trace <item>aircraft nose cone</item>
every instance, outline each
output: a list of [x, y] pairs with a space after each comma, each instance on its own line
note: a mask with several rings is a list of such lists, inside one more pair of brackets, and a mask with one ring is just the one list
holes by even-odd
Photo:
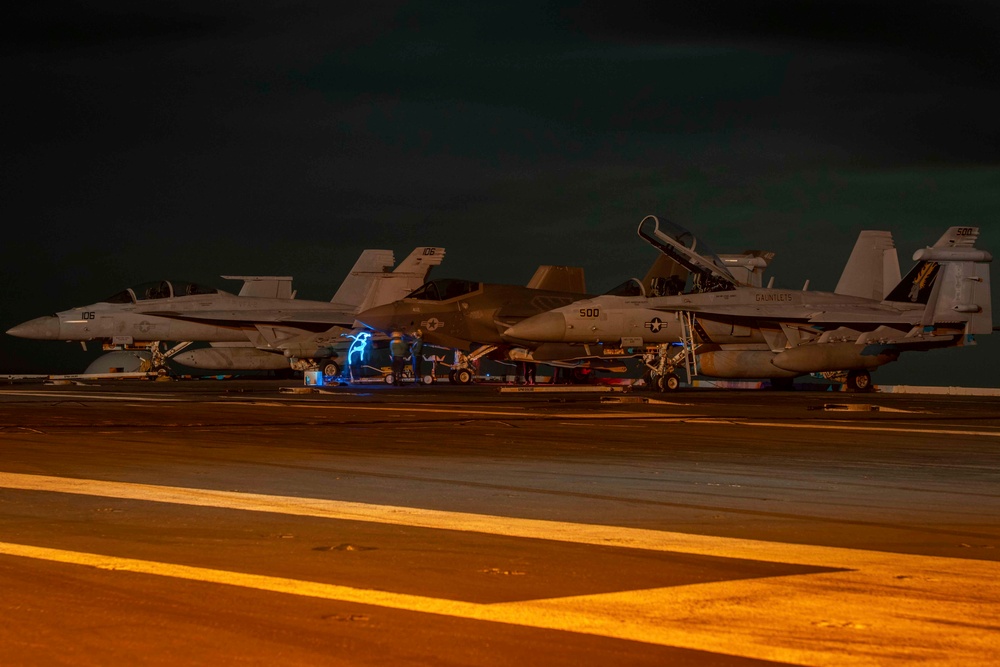
[[562, 313], [552, 312], [546, 312], [528, 318], [506, 330], [503, 335], [513, 338], [530, 341], [553, 342], [559, 342], [565, 340], [566, 330], [566, 322], [565, 317]]
[[7, 334], [21, 338], [40, 340], [60, 340], [60, 322], [58, 317], [53, 315], [36, 318], [13, 327], [7, 331]]

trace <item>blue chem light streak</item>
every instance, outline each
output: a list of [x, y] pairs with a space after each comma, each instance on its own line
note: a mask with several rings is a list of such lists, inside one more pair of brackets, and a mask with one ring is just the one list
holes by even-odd
[[357, 334], [345, 334], [352, 341], [348, 350], [347, 357], [347, 363], [350, 364], [354, 363], [353, 357], [356, 353], [358, 356], [358, 363], [363, 361], [366, 348], [371, 337], [371, 333], [367, 332], [360, 332]]

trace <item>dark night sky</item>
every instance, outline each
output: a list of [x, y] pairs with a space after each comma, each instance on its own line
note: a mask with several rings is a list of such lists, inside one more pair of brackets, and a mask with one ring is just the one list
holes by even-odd
[[[602, 291], [645, 270], [656, 254], [634, 234], [639, 221], [649, 212], [670, 218], [702, 236], [720, 253], [761, 247], [778, 253], [769, 271], [778, 286], [832, 290], [861, 229], [892, 230], [905, 273], [914, 249], [933, 243], [949, 225], [979, 225], [982, 246], [997, 254], [1000, 201], [1000, 5], [993, 2], [800, 2], [793, 0], [666, 2], [345, 3], [181, 2], [40, 2], [5, 11], [0, 58], [4, 88], [2, 194], [4, 233], [0, 259], [6, 277], [0, 331], [28, 319], [94, 301], [132, 284], [162, 278], [186, 279], [235, 290], [222, 274], [293, 275], [300, 298], [329, 299], [362, 248], [391, 248], [400, 260], [416, 245], [444, 245], [448, 257], [433, 275], [522, 284], [540, 263], [584, 266], [591, 290]], [[876, 373], [875, 381], [1000, 386], [987, 368], [1000, 368], [1000, 342], [988, 335], [974, 348], [907, 355]], [[81, 372], [96, 354], [65, 343], [25, 342], [0, 333], [0, 372]]]

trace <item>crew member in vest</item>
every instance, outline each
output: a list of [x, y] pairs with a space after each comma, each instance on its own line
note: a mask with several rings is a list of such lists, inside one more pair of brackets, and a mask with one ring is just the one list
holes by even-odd
[[409, 349], [411, 356], [411, 361], [414, 379], [417, 387], [422, 386], [422, 376], [421, 372], [422, 358], [422, 349], [423, 345], [422, 330], [417, 329], [414, 334], [414, 338]]
[[406, 357], [408, 349], [406, 344], [403, 339], [401, 332], [397, 331], [392, 331], [389, 347], [393, 378], [392, 384], [398, 386], [401, 384], [401, 379], [405, 365]]

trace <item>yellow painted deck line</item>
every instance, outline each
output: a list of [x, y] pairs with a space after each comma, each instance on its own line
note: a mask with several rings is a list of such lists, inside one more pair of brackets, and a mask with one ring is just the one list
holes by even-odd
[[[159, 576], [460, 618], [587, 634], [653, 644], [821, 667], [847, 665], [876, 666], [913, 664], [992, 666], [1000, 643], [995, 629], [987, 627], [996, 617], [984, 616], [981, 604], [955, 604], [937, 599], [931, 611], [925, 598], [881, 595], [854, 573], [840, 573], [705, 584], [523, 602], [481, 604], [223, 570], [0, 542], [0, 554], [103, 569]], [[823, 586], [836, 588], [836, 602], [829, 596], [803, 593], [817, 579], [829, 579]], [[948, 618], [975, 618], [979, 628], [949, 627]]]
[[189, 399], [173, 397], [152, 397], [140, 394], [128, 394], [85, 392], [45, 391], [10, 390], [4, 391], [3, 395], [14, 395], [33, 396], [57, 399], [84, 399], [92, 401], [96, 400], [117, 401], [169, 402], [184, 402]]
[[462, 408], [449, 408], [425, 407], [408, 405], [378, 406], [364, 406], [349, 404], [298, 404], [281, 407], [313, 409], [342, 409], [393, 412], [451, 414], [462, 415], [486, 415], [512, 417], [533, 417], [541, 420], [563, 418], [602, 419], [631, 419], [656, 417], [657, 413], [611, 412], [591, 412], [573, 413], [502, 410], [474, 410]]
[[427, 613], [569, 631], [807, 665], [993, 665], [1000, 648], [1000, 563], [685, 534], [672, 532], [527, 519], [328, 500], [5, 473], [0, 473], [1, 488], [43, 491], [268, 512], [600, 545], [842, 568], [849, 571], [723, 582], [532, 601], [483, 605], [301, 581], [1, 543], [0, 553], [348, 601]]
[[933, 429], [901, 427], [858, 426], [850, 425], [793, 423], [746, 421], [747, 422], [732, 422], [733, 424], [761, 426], [783, 428], [846, 430], [876, 432], [892, 432], [913, 433], [937, 435], [963, 435], [995, 437], [1000, 437], [1000, 430], [987, 431], [960, 429]]

